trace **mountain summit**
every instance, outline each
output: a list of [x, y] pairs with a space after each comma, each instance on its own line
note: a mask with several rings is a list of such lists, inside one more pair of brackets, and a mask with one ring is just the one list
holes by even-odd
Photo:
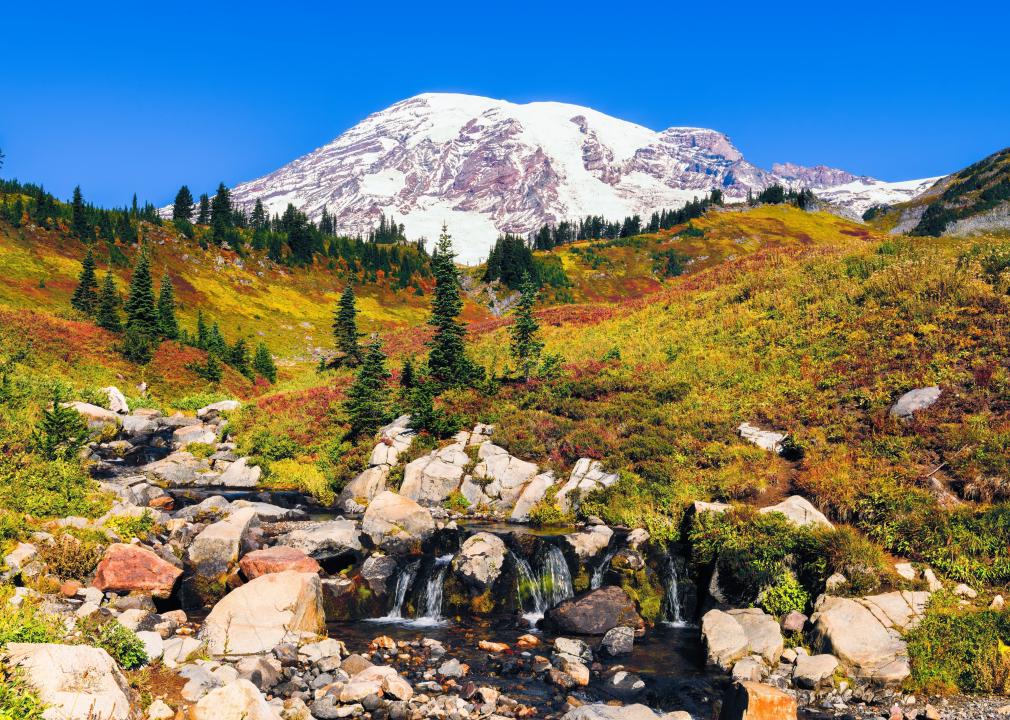
[[838, 186], [840, 193], [817, 193], [860, 212], [874, 203], [905, 201], [933, 183], [919, 180], [905, 188], [821, 166], [812, 169], [785, 163], [768, 172], [748, 162], [725, 134], [706, 128], [676, 127], [659, 132], [581, 106], [552, 102], [520, 104], [469, 95], [428, 93], [405, 100], [373, 114], [326, 145], [261, 178], [235, 186], [232, 198], [246, 206], [260, 198], [271, 213], [281, 213], [290, 202], [314, 219], [327, 207], [342, 232], [363, 233], [377, 224], [381, 212], [405, 223], [409, 236], [434, 238], [444, 222], [454, 236], [461, 261], [480, 260], [500, 232], [526, 233], [546, 224], [593, 214], [616, 219], [637, 213], [645, 215], [663, 207], [674, 208], [719, 186], [729, 199], [741, 199], [774, 183], [824, 190]]

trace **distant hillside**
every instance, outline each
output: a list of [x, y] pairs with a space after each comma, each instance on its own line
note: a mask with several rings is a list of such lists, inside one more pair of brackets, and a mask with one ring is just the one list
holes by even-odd
[[1008, 229], [1010, 225], [1010, 148], [1007, 148], [939, 181], [932, 189], [907, 202], [870, 212], [868, 218], [889, 227], [894, 232], [922, 236], [962, 235], [980, 231]]

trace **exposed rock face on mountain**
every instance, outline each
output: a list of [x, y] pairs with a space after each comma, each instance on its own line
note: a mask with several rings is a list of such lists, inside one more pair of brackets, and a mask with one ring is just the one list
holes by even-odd
[[282, 213], [290, 202], [317, 220], [325, 207], [335, 218], [339, 231], [361, 233], [375, 226], [383, 212], [405, 223], [409, 237], [436, 237], [444, 221], [455, 235], [457, 251], [463, 261], [481, 260], [499, 232], [527, 233], [545, 224], [597, 214], [611, 218], [675, 207], [718, 186], [729, 199], [741, 199], [774, 183], [817, 188], [852, 187], [843, 194], [860, 196], [853, 201], [859, 213], [877, 202], [899, 202], [910, 197], [863, 197], [885, 183], [820, 166], [811, 169], [786, 163], [768, 172], [748, 162], [725, 134], [705, 128], [675, 127], [659, 132], [579, 106], [552, 102], [520, 104], [460, 94], [424, 94], [400, 102], [370, 116], [328, 144], [263, 177], [234, 187], [233, 199], [246, 207], [260, 198], [271, 213]]

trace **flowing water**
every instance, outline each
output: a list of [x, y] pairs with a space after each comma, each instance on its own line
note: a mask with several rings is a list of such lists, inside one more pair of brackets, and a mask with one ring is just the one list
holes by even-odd
[[431, 570], [418, 603], [418, 613], [415, 624], [436, 624], [443, 620], [441, 611], [444, 591], [444, 582], [453, 554], [447, 554], [437, 558]]
[[403, 619], [403, 607], [407, 594], [412, 586], [420, 563], [420, 559], [407, 565], [399, 575], [398, 574], [393, 596], [393, 603], [387, 615], [376, 619], [378, 621], [395, 621]]
[[524, 611], [523, 616], [532, 626], [541, 619], [547, 610], [574, 595], [570, 571], [562, 552], [556, 546], [550, 546], [542, 553], [538, 569], [535, 573], [529, 562], [524, 558], [516, 554], [512, 554], [517, 568], [518, 582], [517, 587], [519, 604]]
[[673, 556], [667, 557], [667, 583], [664, 604], [663, 603], [667, 623], [676, 627], [683, 627], [688, 625], [683, 616], [682, 606], [679, 592], [677, 566]]
[[609, 567], [612, 560], [618, 551], [615, 547], [607, 551], [600, 563], [593, 571], [590, 582], [590, 589], [596, 589], [601, 588], [606, 571]]

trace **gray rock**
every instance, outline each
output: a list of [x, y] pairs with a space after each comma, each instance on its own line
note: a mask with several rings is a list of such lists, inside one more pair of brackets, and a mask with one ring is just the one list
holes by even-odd
[[[501, 573], [507, 552], [504, 542], [495, 534], [484, 532], [479, 532], [466, 539], [452, 562], [452, 569], [464, 582], [482, 592], [492, 586]], [[481, 447], [487, 447], [487, 443]]]
[[746, 656], [748, 652], [748, 638], [743, 628], [734, 617], [718, 609], [712, 609], [703, 616], [701, 628], [702, 640], [706, 650], [708, 664], [729, 671], [737, 661]]
[[318, 559], [337, 557], [361, 552], [360, 531], [357, 524], [351, 520], [338, 519], [330, 521], [307, 523], [277, 538], [277, 543], [296, 548]]
[[731, 678], [735, 681], [761, 682], [765, 674], [765, 667], [761, 659], [755, 656], [748, 656], [735, 663], [731, 672]]
[[453, 443], [428, 455], [414, 460], [404, 468], [404, 479], [400, 488], [401, 495], [424, 505], [439, 505], [454, 491], [459, 489], [464, 473], [464, 469], [470, 462], [470, 458], [465, 451], [463, 444]]
[[196, 536], [188, 550], [188, 558], [196, 573], [203, 577], [214, 577], [225, 573], [237, 564], [240, 557], [251, 548], [249, 540], [250, 532], [260, 524], [252, 508], [243, 508], [231, 514], [227, 519], [211, 524]]
[[793, 672], [793, 682], [799, 687], [806, 689], [813, 689], [832, 677], [839, 664], [838, 659], [828, 653], [810, 656], [797, 656]]
[[399, 572], [399, 565], [396, 559], [390, 556], [382, 555], [372, 555], [363, 562], [360, 572], [361, 577], [365, 580], [372, 592], [378, 595], [386, 595], [389, 590], [391, 578]]
[[777, 453], [781, 453], [782, 449], [782, 443], [787, 437], [784, 433], [780, 433], [772, 431], [764, 430], [744, 421], [738, 428], [738, 433], [741, 438], [767, 451]]
[[607, 548], [613, 535], [613, 531], [605, 525], [594, 525], [581, 532], [566, 534], [564, 538], [579, 559], [584, 561], [595, 557]]
[[634, 641], [634, 632], [631, 628], [624, 626], [619, 626], [607, 631], [602, 640], [601, 646], [609, 655], [613, 656], [629, 654], [633, 651]]
[[818, 526], [830, 529], [834, 528], [832, 523], [806, 499], [798, 495], [794, 495], [775, 505], [760, 509], [760, 513], [781, 513], [794, 524], [798, 526]]
[[929, 386], [908, 391], [900, 397], [889, 410], [890, 415], [903, 419], [911, 418], [914, 413], [927, 409], [937, 402], [942, 393], [941, 388], [937, 386]]
[[422, 543], [434, 533], [435, 525], [431, 513], [409, 497], [385, 491], [375, 497], [368, 507], [362, 520], [362, 532], [367, 535], [376, 546], [387, 552], [398, 554], [418, 552]]
[[607, 473], [599, 461], [586, 458], [581, 458], [576, 462], [569, 479], [557, 493], [557, 502], [562, 509], [567, 511], [578, 506], [584, 496], [595, 490], [609, 487], [618, 481], [619, 477], [616, 473]]
[[729, 613], [743, 629], [747, 638], [748, 652], [758, 655], [767, 663], [772, 666], [776, 665], [784, 649], [784, 643], [778, 623], [773, 617], [768, 615], [758, 608], [728, 610]]
[[547, 490], [556, 483], [553, 473], [549, 471], [535, 476], [524, 486], [515, 503], [509, 519], [513, 522], [525, 522], [529, 520], [529, 511], [546, 496]]

